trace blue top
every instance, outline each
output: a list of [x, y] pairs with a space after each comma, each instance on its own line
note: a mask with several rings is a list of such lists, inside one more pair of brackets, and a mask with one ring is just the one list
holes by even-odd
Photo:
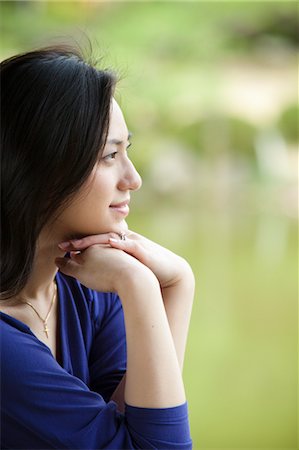
[[191, 449], [192, 445], [189, 430], [187, 404], [171, 408], [158, 409], [133, 407], [126, 405], [124, 414], [118, 412], [116, 403], [109, 399], [125, 373], [126, 367], [126, 347], [124, 321], [121, 303], [117, 295], [110, 293], [100, 293], [85, 287], [72, 277], [57, 273], [56, 277], [59, 299], [59, 322], [61, 338], [61, 366], [56, 360], [48, 347], [35, 336], [27, 325], [5, 313], [1, 313], [1, 448], [6, 449], [119, 449]]

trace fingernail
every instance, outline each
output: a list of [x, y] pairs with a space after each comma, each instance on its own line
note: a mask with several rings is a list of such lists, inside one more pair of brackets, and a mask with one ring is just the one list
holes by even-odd
[[118, 243], [119, 242], [121, 241], [113, 238], [109, 238], [109, 241]]
[[64, 250], [68, 248], [70, 245], [70, 243], [68, 242], [61, 242], [63, 243], [59, 243], [58, 246], [60, 248]]

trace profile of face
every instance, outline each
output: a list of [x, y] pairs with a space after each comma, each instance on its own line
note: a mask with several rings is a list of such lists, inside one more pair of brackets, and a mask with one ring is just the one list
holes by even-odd
[[127, 149], [130, 144], [129, 139], [129, 133], [121, 110], [114, 98], [111, 105], [110, 121], [106, 144], [101, 157], [94, 167], [92, 172], [80, 190], [74, 197], [70, 205], [63, 211], [54, 224], [55, 232], [67, 239], [71, 237], [78, 237], [109, 232], [113, 231], [119, 233], [127, 229], [126, 218], [129, 212], [130, 193], [140, 188], [141, 184], [141, 179], [127, 153]]

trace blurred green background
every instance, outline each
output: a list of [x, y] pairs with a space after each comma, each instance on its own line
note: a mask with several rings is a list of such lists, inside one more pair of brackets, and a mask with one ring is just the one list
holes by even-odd
[[129, 226], [186, 257], [193, 267], [197, 281], [197, 288], [184, 371], [195, 449], [297, 449], [298, 354], [297, 258], [298, 244], [297, 221], [298, 117], [298, 2], [245, 2], [181, 2], [1, 1], [1, 59], [22, 51], [70, 37], [86, 46], [86, 33], [92, 41], [95, 54], [103, 57], [102, 66], [115, 68], [121, 75], [117, 96], [134, 136], [131, 156], [143, 178], [143, 189], [134, 195]]

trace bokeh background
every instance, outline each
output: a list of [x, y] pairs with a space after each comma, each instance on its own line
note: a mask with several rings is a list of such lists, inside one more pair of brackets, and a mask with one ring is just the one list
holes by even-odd
[[1, 1], [1, 59], [31, 48], [71, 38], [88, 48], [86, 35], [91, 39], [95, 55], [102, 57], [101, 66], [115, 68], [121, 76], [117, 96], [134, 136], [131, 156], [143, 178], [143, 189], [134, 195], [129, 226], [186, 257], [193, 267], [197, 281], [197, 288], [184, 371], [195, 449], [297, 449], [298, 354], [297, 259], [298, 244], [297, 223], [298, 118], [298, 3], [294, 1], [149, 2], [105, 1]]

